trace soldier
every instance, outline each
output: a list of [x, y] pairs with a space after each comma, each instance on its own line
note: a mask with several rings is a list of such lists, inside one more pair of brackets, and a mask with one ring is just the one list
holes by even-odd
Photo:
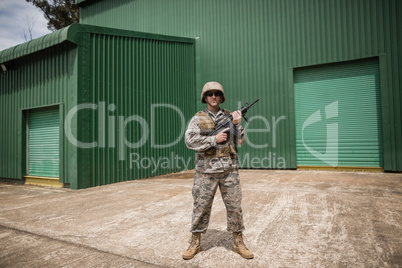
[[183, 259], [192, 259], [195, 255], [201, 251], [200, 240], [201, 234], [206, 232], [209, 222], [213, 200], [217, 189], [219, 187], [227, 212], [227, 230], [233, 232], [234, 242], [233, 250], [244, 258], [249, 259], [254, 258], [253, 253], [248, 250], [243, 241], [242, 232], [244, 229], [241, 202], [242, 196], [238, 171], [239, 165], [236, 144], [243, 144], [245, 139], [245, 133], [244, 129], [241, 125], [241, 120], [242, 116], [240, 112], [236, 111], [232, 113], [233, 123], [240, 134], [240, 138], [235, 139], [224, 132], [229, 128], [223, 130], [215, 136], [208, 136], [208, 134], [214, 130], [215, 124], [219, 123], [225, 116], [230, 114], [230, 111], [220, 108], [220, 104], [225, 101], [225, 96], [223, 88], [218, 82], [209, 82], [204, 85], [201, 95], [201, 102], [207, 104], [207, 108], [197, 113], [191, 120], [185, 135], [185, 142], [187, 147], [197, 151], [196, 170], [192, 192], [194, 204], [191, 227], [192, 236], [190, 246], [183, 254]]

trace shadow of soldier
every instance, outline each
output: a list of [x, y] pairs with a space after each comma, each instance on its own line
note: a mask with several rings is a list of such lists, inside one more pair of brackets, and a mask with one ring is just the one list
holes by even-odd
[[206, 251], [212, 248], [217, 247], [223, 247], [228, 250], [232, 250], [233, 248], [233, 236], [231, 232], [213, 229], [208, 229], [206, 233], [202, 235], [201, 236], [201, 247], [203, 251]]

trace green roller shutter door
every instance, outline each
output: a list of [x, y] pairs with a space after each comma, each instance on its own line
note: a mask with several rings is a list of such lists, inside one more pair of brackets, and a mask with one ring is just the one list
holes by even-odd
[[51, 108], [30, 110], [29, 113], [28, 147], [28, 175], [32, 176], [51, 177], [59, 177], [59, 121], [59, 111], [58, 107], [53, 107]]
[[383, 167], [382, 129], [380, 97], [379, 65], [377, 58], [349, 63], [335, 64], [316, 67], [300, 68], [295, 71], [295, 87], [297, 162], [298, 166], [330, 166]]

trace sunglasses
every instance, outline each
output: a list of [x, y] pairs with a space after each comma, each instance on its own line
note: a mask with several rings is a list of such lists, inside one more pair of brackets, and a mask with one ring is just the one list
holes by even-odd
[[219, 92], [208, 92], [207, 91], [206, 96], [211, 97], [213, 96], [218, 97], [222, 97], [222, 92], [218, 91]]

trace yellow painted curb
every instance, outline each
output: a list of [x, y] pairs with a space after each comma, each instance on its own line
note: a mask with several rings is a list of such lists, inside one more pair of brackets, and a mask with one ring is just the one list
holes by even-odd
[[375, 172], [384, 172], [384, 168], [380, 167], [366, 167], [346, 166], [339, 166], [335, 167], [329, 166], [297, 166], [297, 169], [300, 170], [319, 170], [338, 171], [356, 171]]
[[25, 184], [30, 185], [48, 186], [52, 187], [63, 188], [63, 183], [61, 183], [59, 182], [59, 178], [48, 177], [30, 176], [25, 176]]

